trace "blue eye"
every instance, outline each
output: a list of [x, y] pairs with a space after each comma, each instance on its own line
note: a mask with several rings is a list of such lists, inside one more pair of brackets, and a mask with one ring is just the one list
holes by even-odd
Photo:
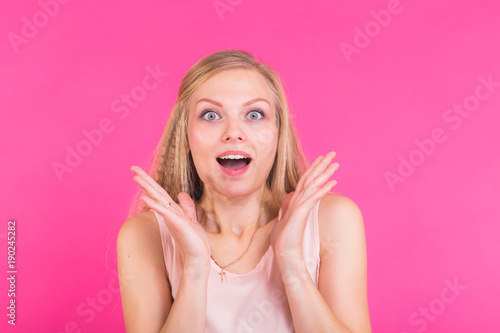
[[[204, 110], [200, 116], [200, 118], [210, 121], [218, 119], [215, 117], [220, 117], [216, 111], [210, 109]], [[265, 113], [259, 109], [254, 109], [247, 114], [250, 115], [250, 119], [254, 120], [258, 120], [266, 117]]]
[[[200, 116], [200, 118], [204, 118], [206, 120], [213, 120], [217, 119], [215, 117], [219, 115], [214, 111], [212, 110], [204, 110]], [[210, 115], [207, 117], [205, 117], [205, 115]]]
[[257, 116], [251, 116], [251, 119], [254, 120], [258, 120], [264, 118], [265, 118], [265, 113], [259, 109], [255, 109], [251, 111], [250, 110], [249, 115], [259, 115], [262, 117], [258, 118], [254, 118]]

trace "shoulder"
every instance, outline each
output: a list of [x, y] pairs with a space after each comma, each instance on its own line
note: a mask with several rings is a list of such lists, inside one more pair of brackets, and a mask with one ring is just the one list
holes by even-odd
[[153, 211], [148, 210], [140, 213], [127, 219], [120, 228], [119, 235], [127, 236], [130, 234], [140, 233], [138, 234], [147, 233], [154, 233], [155, 229], [160, 229], [156, 227], [158, 223], [156, 217]]
[[320, 243], [321, 247], [320, 256], [331, 250], [340, 247], [342, 243], [355, 241], [364, 238], [364, 227], [362, 214], [357, 204], [352, 200], [345, 196], [337, 194], [328, 194], [320, 200], [318, 211], [318, 226], [320, 237]]
[[328, 194], [320, 200], [318, 212], [319, 215], [323, 215], [323, 218], [331, 214], [334, 214], [338, 216], [343, 215], [353, 216], [354, 215], [361, 215], [361, 212], [358, 206], [354, 201], [347, 197], [342, 195], [336, 194]]
[[173, 302], [162, 250], [161, 236], [159, 230], [159, 226], [153, 211], [145, 211], [127, 219], [120, 228], [117, 241], [117, 262], [124, 319], [127, 332], [159, 332], [166, 320]]
[[120, 229], [117, 238], [117, 245], [118, 265], [121, 271], [126, 267], [137, 272], [142, 271], [150, 271], [152, 267], [162, 267], [164, 272], [165, 267], [162, 240], [157, 220], [154, 212], [149, 210], [140, 213], [126, 220]]
[[332, 311], [343, 324], [350, 329], [350, 332], [371, 332], [367, 295], [367, 258], [363, 219], [359, 208], [355, 202], [346, 196], [332, 194], [325, 196], [320, 202], [318, 217], [321, 250], [320, 255], [320, 263], [318, 283], [318, 289]]
[[118, 235], [117, 243], [118, 249], [135, 248], [153, 249], [158, 247], [158, 243], [161, 248], [161, 238], [157, 220], [154, 212], [147, 210], [127, 219], [120, 228]]

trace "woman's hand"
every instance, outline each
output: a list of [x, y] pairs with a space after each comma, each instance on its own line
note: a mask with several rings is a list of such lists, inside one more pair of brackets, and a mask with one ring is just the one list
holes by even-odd
[[[196, 271], [203, 269], [209, 270], [211, 253], [209, 239], [204, 229], [197, 220], [195, 204], [191, 198], [185, 191], [178, 194], [180, 206], [174, 202], [167, 192], [152, 178], [142, 169], [137, 166], [132, 166], [131, 171], [135, 174], [134, 179], [144, 190], [148, 196], [140, 196], [147, 206], [154, 210], [162, 216], [169, 230], [173, 237], [180, 252], [185, 270]], [[170, 207], [165, 206], [170, 202]]]
[[329, 179], [339, 166], [338, 163], [329, 164], [337, 153], [331, 152], [324, 156], [318, 157], [303, 175], [299, 181], [295, 190], [287, 195], [280, 210], [280, 215], [271, 232], [270, 239], [277, 261], [286, 263], [300, 260], [304, 260], [302, 250], [302, 242], [305, 228], [311, 211], [320, 199], [326, 195], [337, 182], [334, 180], [330, 181], [323, 186], [324, 182]]

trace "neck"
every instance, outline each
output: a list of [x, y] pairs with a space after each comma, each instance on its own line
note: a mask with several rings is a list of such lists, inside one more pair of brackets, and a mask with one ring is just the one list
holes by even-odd
[[276, 214], [276, 212], [272, 212], [270, 207], [271, 197], [271, 192], [265, 186], [247, 196], [243, 197], [226, 197], [205, 188], [202, 197], [197, 205], [197, 214], [198, 220], [207, 232], [218, 234], [223, 237], [234, 238], [238, 240], [251, 236], [257, 229], [266, 225]]

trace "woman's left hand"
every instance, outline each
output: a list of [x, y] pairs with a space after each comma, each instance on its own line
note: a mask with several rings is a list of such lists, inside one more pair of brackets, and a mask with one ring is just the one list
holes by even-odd
[[332, 151], [325, 156], [318, 157], [302, 176], [297, 185], [295, 191], [288, 194], [285, 199], [280, 210], [280, 215], [274, 226], [270, 236], [270, 241], [277, 261], [282, 263], [295, 262], [298, 260], [303, 260], [302, 245], [304, 231], [311, 211], [320, 199], [326, 195], [337, 182], [333, 180], [323, 185], [339, 167], [338, 163], [330, 164], [336, 153]]

